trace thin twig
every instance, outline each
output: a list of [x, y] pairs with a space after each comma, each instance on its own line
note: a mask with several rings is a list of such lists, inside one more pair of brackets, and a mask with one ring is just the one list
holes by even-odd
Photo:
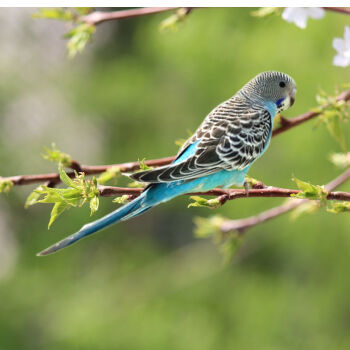
[[324, 7], [322, 8], [328, 11], [331, 11], [347, 15], [350, 15], [350, 9], [341, 7]]
[[[140, 169], [140, 162], [132, 162], [117, 164], [91, 166], [85, 165], [81, 165], [76, 161], [74, 161], [74, 166], [70, 166], [75, 169], [79, 166], [80, 171], [85, 173], [87, 175], [99, 174], [107, 170], [112, 167], [118, 167], [122, 173], [129, 173]], [[15, 185], [26, 185], [36, 183], [43, 183], [49, 181], [54, 185], [60, 182], [60, 178], [58, 173], [48, 173], [50, 174], [26, 175], [22, 175], [0, 178], [0, 180], [9, 180]], [[283, 117], [282, 120], [281, 125], [274, 130], [272, 136], [278, 135], [307, 121], [319, 116], [322, 113], [311, 111], [293, 118], [287, 119]], [[145, 165], [155, 167], [170, 164], [175, 158], [175, 156], [169, 157], [145, 161]], [[337, 100], [350, 101], [350, 89], [338, 95]], [[72, 178], [75, 176], [74, 172], [67, 172], [68, 176]]]
[[[290, 189], [269, 186], [259, 189], [251, 189], [247, 193], [245, 189], [231, 189], [225, 190], [217, 188], [206, 192], [199, 192], [187, 193], [187, 195], [202, 195], [210, 196], [225, 197], [225, 201], [228, 200], [232, 200], [240, 198], [272, 197], [290, 197], [297, 194], [301, 192], [300, 190]], [[99, 186], [99, 190], [100, 196], [108, 196], [131, 195], [135, 197], [139, 195], [143, 192], [143, 188], [127, 188], [108, 186]], [[350, 193], [344, 192], [329, 192], [326, 199], [331, 200], [350, 201]], [[347, 174], [347, 177], [350, 177], [350, 168]]]
[[[220, 228], [221, 232], [225, 233], [236, 230], [240, 231], [244, 231], [249, 228], [274, 218], [292, 210], [308, 201], [307, 199], [298, 200], [292, 199], [286, 203], [255, 215], [247, 218], [235, 220], [226, 220], [221, 224]], [[327, 184], [324, 188], [328, 191], [331, 191], [348, 180], [350, 177], [350, 168], [349, 168], [339, 176]], [[344, 192], [330, 192], [329, 196], [333, 194], [338, 194], [341, 201], [342, 200], [348, 200], [344, 198], [348, 196], [343, 196]], [[328, 200], [332, 198], [327, 197]]]
[[164, 12], [176, 9], [176, 7], [151, 7], [147, 8], [141, 8], [126, 10], [109, 12], [105, 12], [95, 11], [87, 15], [80, 18], [80, 20], [88, 24], [93, 25], [97, 25], [103, 22], [115, 20], [119, 20], [124, 19], [135, 17]]

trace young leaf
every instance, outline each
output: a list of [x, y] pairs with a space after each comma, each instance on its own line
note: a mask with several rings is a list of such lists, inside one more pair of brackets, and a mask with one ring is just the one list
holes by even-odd
[[85, 23], [81, 23], [74, 28], [63, 37], [69, 38], [67, 45], [67, 49], [69, 58], [75, 58], [76, 54], [82, 52], [88, 42], [92, 40], [92, 37], [96, 30], [96, 27], [93, 25]]
[[173, 14], [161, 22], [159, 28], [161, 30], [168, 30], [177, 31], [178, 29], [178, 25], [184, 22], [184, 21], [186, 17], [189, 13], [189, 9], [185, 8], [180, 8]]
[[49, 223], [49, 227], [63, 212], [71, 207], [80, 207], [89, 202], [91, 213], [91, 215], [97, 211], [99, 206], [99, 194], [97, 186], [97, 181], [94, 177], [92, 180], [87, 180], [84, 173], [76, 174], [75, 179], [70, 179], [63, 169], [61, 163], [59, 166], [59, 172], [62, 182], [68, 186], [67, 188], [54, 188], [42, 185], [35, 189], [32, 194], [29, 195], [26, 202], [26, 207], [39, 203], [50, 203], [54, 204]]
[[124, 195], [117, 197], [115, 199], [114, 198], [112, 202], [114, 203], [123, 204], [127, 203], [129, 200], [129, 195]]
[[252, 16], [262, 18], [274, 15], [279, 15], [281, 12], [281, 8], [275, 7], [264, 7], [252, 12], [251, 13]]
[[118, 177], [121, 173], [120, 168], [117, 166], [113, 166], [109, 168], [104, 172], [97, 178], [97, 183], [103, 185], [107, 183], [109, 181]]
[[41, 195], [40, 191], [42, 190], [41, 186], [38, 187], [30, 193], [26, 200], [24, 208], [27, 209], [28, 207], [38, 203], [40, 199]]
[[316, 212], [320, 207], [319, 203], [314, 201], [309, 201], [307, 202], [302, 204], [297, 207], [292, 211], [290, 216], [292, 220], [295, 220], [302, 216], [306, 214], [310, 214]]
[[189, 204], [188, 207], [206, 207], [212, 209], [214, 209], [220, 206], [221, 206], [220, 201], [216, 198], [208, 200], [202, 197], [198, 196], [191, 196], [190, 199], [191, 199], [195, 202]]
[[[348, 102], [341, 100], [337, 100], [336, 96], [327, 95], [324, 91], [319, 91], [321, 92], [315, 96], [319, 106], [314, 110], [321, 115], [317, 119], [317, 126], [321, 123], [325, 124], [332, 137], [339, 143], [344, 151], [346, 147], [345, 143], [345, 139], [340, 123], [346, 121], [349, 116], [349, 108], [350, 104]], [[335, 91], [338, 93], [340, 91]]]
[[144, 171], [151, 170], [153, 167], [148, 166], [145, 162], [146, 158], [141, 159], [143, 160], [139, 160], [139, 167], [140, 167], [139, 171]]
[[237, 250], [239, 245], [242, 240], [242, 236], [238, 232], [234, 232], [222, 233], [221, 228], [226, 219], [221, 216], [211, 216], [213, 217], [206, 218], [196, 217], [194, 220], [195, 224], [195, 228], [194, 233], [197, 238], [207, 238], [212, 237], [215, 244], [219, 245], [220, 251], [223, 255], [223, 262], [227, 263], [231, 261]]
[[225, 220], [222, 216], [218, 215], [217, 215], [206, 218], [198, 217], [194, 218], [195, 227], [194, 232], [195, 237], [200, 238], [204, 238], [213, 237], [218, 234], [220, 233], [220, 229], [221, 225]]
[[72, 10], [71, 9], [63, 8], [41, 8], [38, 13], [35, 13], [31, 16], [34, 18], [40, 19], [38, 18], [52, 19], [64, 21], [70, 21], [74, 20], [74, 14]]
[[62, 152], [58, 150], [54, 142], [53, 144], [52, 142], [51, 149], [44, 147], [46, 154], [42, 154], [42, 157], [52, 162], [60, 163], [64, 166], [66, 167], [70, 167], [72, 163], [72, 159], [70, 155]]
[[58, 202], [56, 203], [55, 203], [50, 215], [50, 221], [49, 219], [48, 229], [50, 228], [53, 223], [58, 217], [60, 215], [66, 210], [70, 208], [69, 204], [68, 204], [64, 202]]
[[297, 185], [301, 192], [297, 194], [290, 196], [293, 197], [303, 199], [315, 200], [319, 200], [325, 204], [326, 200], [328, 193], [322, 186], [316, 185], [310, 184], [312, 183], [305, 182], [296, 178], [292, 178], [292, 179]]
[[336, 214], [344, 212], [350, 212], [350, 202], [334, 202], [333, 204], [332, 202], [329, 208], [327, 208], [327, 211], [331, 212]]
[[232, 234], [222, 243], [220, 247], [220, 250], [223, 255], [223, 262], [225, 265], [229, 263], [233, 258], [238, 250], [239, 247], [242, 241], [242, 236], [235, 233]]
[[70, 187], [76, 188], [77, 187], [73, 180], [70, 178], [64, 170], [61, 164], [59, 164], [59, 168], [58, 166], [60, 178], [63, 183]]
[[93, 196], [95, 197], [91, 198], [90, 203], [90, 209], [91, 211], [90, 213], [91, 217], [98, 209], [99, 205], [99, 198], [97, 196]]
[[3, 193], [8, 193], [14, 185], [12, 181], [7, 179], [3, 178], [0, 177], [0, 193], [5, 192]]

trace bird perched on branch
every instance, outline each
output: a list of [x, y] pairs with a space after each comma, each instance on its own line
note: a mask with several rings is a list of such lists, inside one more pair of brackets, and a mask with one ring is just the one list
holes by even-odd
[[117, 222], [130, 219], [145, 212], [155, 206], [183, 194], [193, 192], [208, 191], [216, 187], [228, 188], [233, 185], [240, 186], [245, 185], [245, 177], [252, 164], [265, 152], [271, 140], [273, 120], [276, 114], [289, 108], [294, 103], [296, 92], [296, 85], [293, 79], [285, 73], [272, 71], [261, 73], [250, 81], [232, 97], [215, 108], [209, 113], [192, 137], [182, 147], [173, 163], [154, 169], [135, 173], [131, 175], [132, 179], [149, 184], [139, 197], [100, 219], [83, 226], [80, 230], [41, 252], [40, 256], [50, 254]]

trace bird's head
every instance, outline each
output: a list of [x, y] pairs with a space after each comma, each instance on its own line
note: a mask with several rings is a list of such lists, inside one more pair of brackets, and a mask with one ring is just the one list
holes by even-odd
[[259, 74], [249, 82], [245, 85], [242, 91], [246, 96], [250, 95], [266, 103], [274, 102], [277, 108], [277, 113], [287, 109], [292, 106], [295, 100], [296, 90], [297, 92], [295, 81], [288, 75], [284, 73], [273, 71], [267, 71]]

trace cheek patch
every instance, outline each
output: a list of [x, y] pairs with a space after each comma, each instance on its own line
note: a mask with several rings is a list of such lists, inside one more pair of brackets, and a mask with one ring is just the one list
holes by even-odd
[[282, 98], [277, 101], [276, 102], [277, 109], [277, 113], [281, 113], [280, 112], [285, 110], [289, 108], [291, 104], [290, 97], [285, 97], [287, 98]]
[[284, 98], [282, 98], [278, 100], [277, 99], [276, 104], [277, 108], [281, 108], [283, 105]]

